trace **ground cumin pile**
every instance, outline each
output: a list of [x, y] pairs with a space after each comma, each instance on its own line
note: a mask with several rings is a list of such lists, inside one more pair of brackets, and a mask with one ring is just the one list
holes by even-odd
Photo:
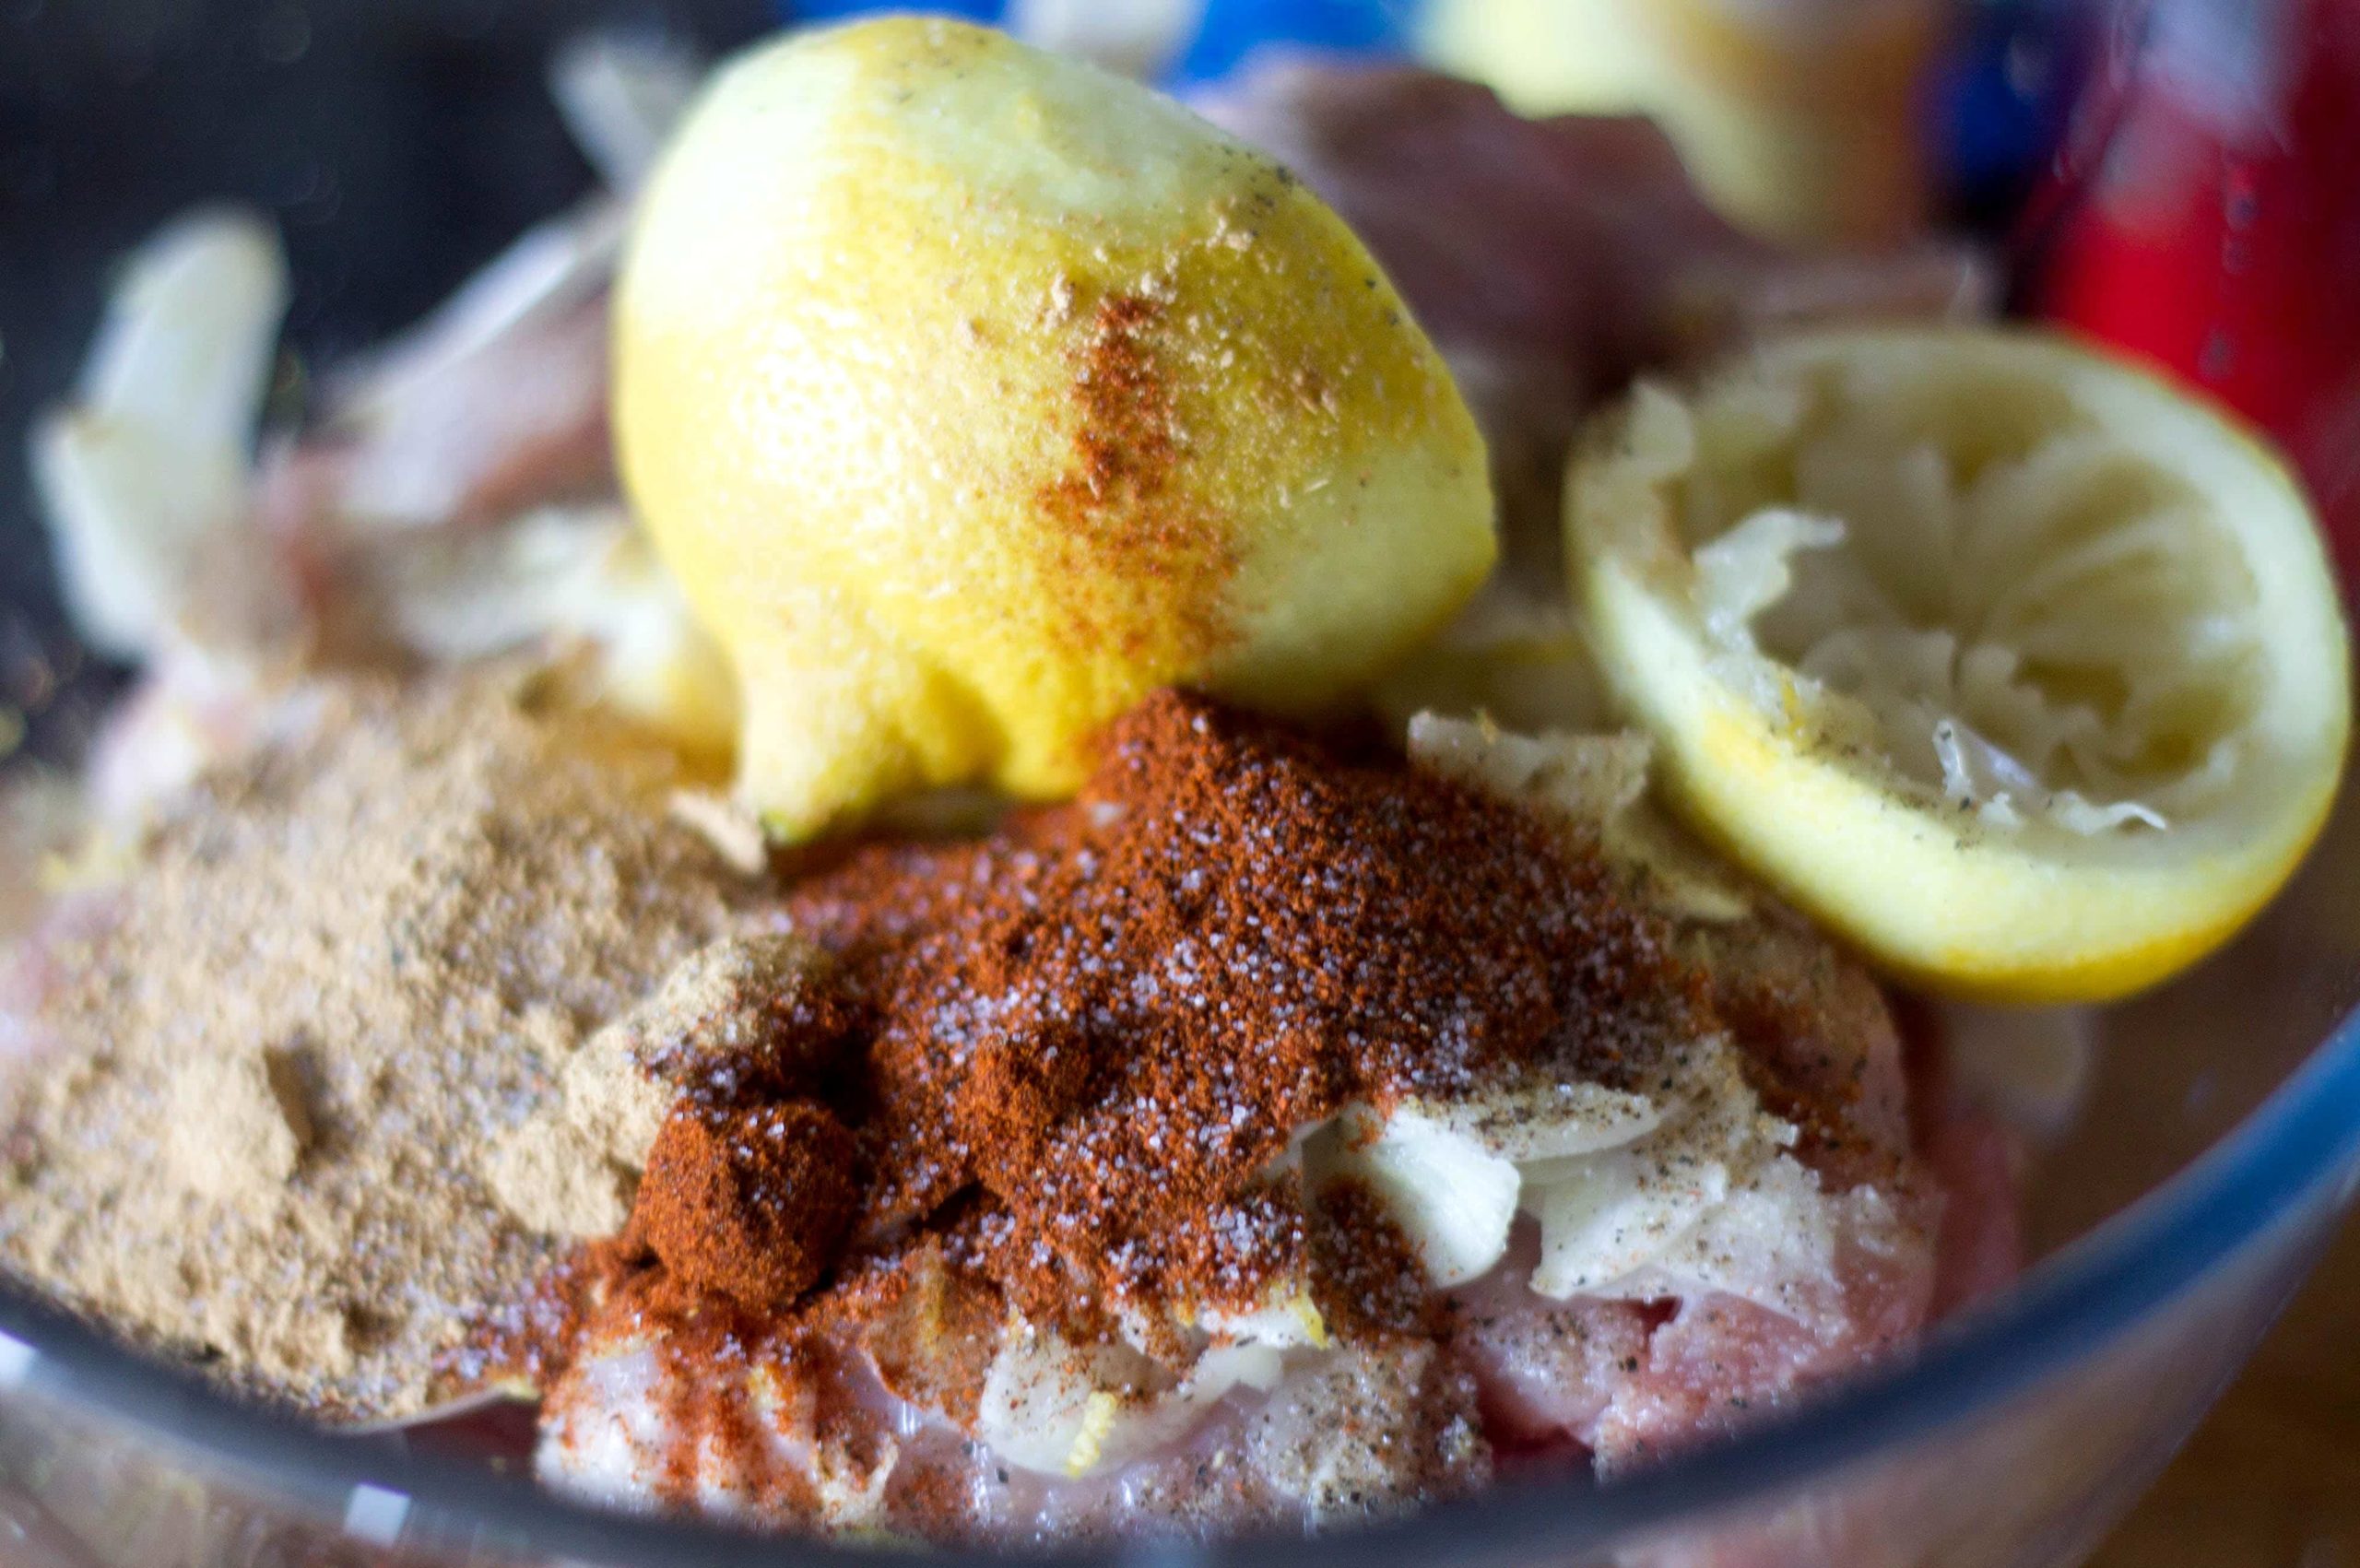
[[395, 1416], [422, 1403], [434, 1361], [484, 1305], [517, 1291], [551, 1261], [551, 1238], [518, 1222], [490, 1191], [486, 1169], [501, 1138], [543, 1108], [575, 1043], [733, 922], [732, 877], [705, 844], [664, 813], [676, 780], [667, 753], [576, 710], [543, 713], [536, 679], [506, 670], [398, 688], [390, 682], [330, 684], [301, 699], [301, 737], [188, 796], [82, 940], [53, 927], [19, 958], [18, 980], [38, 979], [20, 1072], [11, 1076], [0, 1157], [0, 1266], [143, 1340], [208, 1364], [233, 1385], [340, 1417]]
[[[1356, 1102], [1386, 1110], [1406, 1096], [1457, 1096], [1549, 1057], [1552, 1069], [1613, 1080], [1633, 1039], [1679, 1035], [1666, 1010], [1704, 1005], [1659, 921], [1620, 894], [1604, 867], [1530, 812], [1388, 758], [1359, 758], [1204, 700], [1164, 692], [1111, 727], [1094, 779], [1075, 803], [1024, 814], [980, 843], [873, 846], [794, 891], [787, 905], [796, 933], [824, 949], [854, 1041], [827, 1073], [785, 1091], [749, 1079], [674, 1113], [717, 1124], [763, 1103], [824, 1104], [858, 1141], [858, 1179], [795, 1185], [751, 1139], [698, 1138], [699, 1163], [649, 1174], [625, 1249], [654, 1236], [758, 1232], [712, 1214], [713, 1194], [738, 1190], [803, 1218], [792, 1241], [795, 1276], [811, 1273], [811, 1247], [847, 1237], [838, 1281], [871, 1279], [879, 1261], [934, 1250], [1032, 1318], [1088, 1338], [1200, 1309], [1249, 1310], [1280, 1280], [1323, 1275], [1375, 1300], [1387, 1290], [1353, 1253], [1408, 1257], [1379, 1236], [1336, 1244], [1284, 1161], [1292, 1138]], [[1321, 1310], [1348, 1326], [1367, 1303], [1329, 1300]], [[1373, 1204], [1323, 1206], [1382, 1222]]]

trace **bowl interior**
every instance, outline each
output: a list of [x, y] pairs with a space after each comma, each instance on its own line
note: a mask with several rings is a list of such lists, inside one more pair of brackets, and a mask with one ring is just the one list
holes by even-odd
[[[201, 15], [260, 7], [155, 6], [171, 24], [138, 75], [122, 75], [112, 43], [66, 39], [78, 22], [15, 61], [50, 73], [39, 88], [11, 77], [9, 35], [0, 29], [0, 134], [23, 118], [30, 158], [5, 164], [11, 180], [49, 170], [38, 185], [0, 186], [0, 215], [16, 195], [23, 218], [0, 227], [0, 702], [25, 708], [29, 683], [65, 681], [85, 698], [53, 704], [34, 723], [39, 749], [70, 749], [109, 682], [75, 673], [78, 659], [60, 633], [18, 460], [26, 420], [67, 384], [96, 305], [104, 260], [186, 200], [242, 187], [287, 219], [303, 278], [294, 332], [311, 348], [350, 348], [399, 323], [476, 257], [437, 256], [426, 272], [388, 237], [427, 230], [479, 253], [571, 196], [582, 174], [569, 163], [528, 190], [498, 189], [502, 174], [450, 157], [449, 106], [409, 98], [369, 64], [395, 24], [368, 7], [315, 9], [310, 63], [270, 80], [284, 99], [261, 101], [227, 89]], [[2116, 1220], [2142, 1205], [2195, 1203], [2202, 1179], [2166, 1185], [2231, 1134], [2315, 1054], [2360, 999], [2360, 794], [2349, 789], [2317, 851], [2264, 916], [2220, 954], [2159, 990], [2092, 1016], [2093, 1061], [2080, 1114], [2038, 1149], [2026, 1177], [2029, 1237], [2044, 1286], [2086, 1267]], [[404, 1468], [384, 1449], [335, 1449], [211, 1406], [203, 1397], [95, 1347], [86, 1337], [6, 1304], [0, 1326], [94, 1374], [75, 1379], [83, 1396], [130, 1423], [235, 1449], [329, 1507], [323, 1475], [389, 1475]], [[504, 104], [530, 105], [525, 147], [556, 147], [537, 74], [544, 41], [579, 23], [588, 7], [551, 5], [541, 20], [504, 18], [491, 36], [513, 77], [463, 80], [461, 108], [498, 132]], [[766, 7], [749, 0], [714, 0], [682, 7], [710, 43], [726, 43], [762, 25]], [[1999, 1356], [2003, 1307], [1947, 1330], [1954, 1350]], [[466, 1488], [464, 1507], [506, 1508], [516, 1503], [495, 1487]], [[254, 134], [267, 123], [312, 125], [304, 147]], [[2360, 1120], [2346, 1138], [2313, 1161], [2349, 1168]], [[2360, 1039], [2348, 1032], [2331, 1050], [2360, 1059]], [[1679, 1466], [1649, 1491], [1676, 1497]], [[1740, 1446], [1768, 1452], [1780, 1441], [1774, 1431]], [[1913, 1397], [1907, 1371], [1887, 1397]], [[344, 89], [360, 79], [376, 85], [358, 100]]]

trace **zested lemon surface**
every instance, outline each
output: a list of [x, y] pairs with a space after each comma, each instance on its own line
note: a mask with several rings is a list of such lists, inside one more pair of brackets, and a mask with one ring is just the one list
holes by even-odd
[[628, 492], [701, 621], [727, 651], [742, 694], [738, 790], [782, 838], [808, 838], [913, 792], [982, 784], [1021, 796], [1056, 797], [1080, 785], [1095, 732], [1160, 685], [1186, 684], [1277, 713], [1316, 713], [1344, 701], [1452, 617], [1495, 556], [1484, 446], [1444, 363], [1357, 238], [1287, 171], [1150, 90], [965, 23], [905, 16], [793, 34], [719, 71], [670, 145], [640, 205], [617, 300], [615, 430]]
[[1677, 805], [1734, 855], [1885, 964], [1937, 987], [2004, 1000], [2100, 999], [2129, 992], [2188, 964], [2224, 940], [2283, 883], [2318, 831], [2336, 790], [2350, 722], [2347, 636], [2314, 520], [2284, 467], [2253, 439], [2195, 398], [2097, 352], [2024, 331], [1949, 329], [1812, 334], [1762, 349], [1684, 392], [1646, 384], [1585, 443], [1566, 493], [1569, 572], [1614, 695], [1658, 737]]

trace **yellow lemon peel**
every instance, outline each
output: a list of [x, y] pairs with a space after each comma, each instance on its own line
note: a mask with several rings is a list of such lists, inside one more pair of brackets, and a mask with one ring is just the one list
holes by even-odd
[[2110, 999], [2163, 979], [2225, 941], [2284, 882], [2319, 831], [2335, 795], [2350, 729], [2347, 634], [2312, 515], [2284, 467], [2220, 413], [2142, 371], [2058, 338], [1993, 328], [1813, 333], [1774, 346], [1679, 395], [1651, 387], [1595, 430], [1574, 464], [1566, 500], [1570, 579], [1615, 697], [1656, 738], [1671, 799], [1703, 834], [1887, 967], [1930, 987], [1995, 1001], [2051, 1002]]
[[791, 36], [724, 69], [690, 115], [644, 193], [617, 301], [615, 431], [627, 488], [697, 614], [729, 652], [742, 704], [738, 788], [776, 834], [802, 839], [916, 790], [985, 782], [1021, 796], [1055, 796], [1080, 785], [1093, 733], [1155, 687], [1186, 683], [1279, 713], [1317, 711], [1358, 690], [1444, 623], [1486, 575], [1495, 553], [1483, 443], [1446, 368], [1374, 261], [1339, 219], [1281, 168], [1150, 90], [964, 23], [900, 17]]

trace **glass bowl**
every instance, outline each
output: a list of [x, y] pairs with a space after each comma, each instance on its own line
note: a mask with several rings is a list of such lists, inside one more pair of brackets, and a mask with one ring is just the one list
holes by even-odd
[[[2097, 1015], [2096, 1076], [2083, 1114], [2031, 1173], [2029, 1232], [2036, 1263], [2017, 1288], [1943, 1326], [1917, 1350], [1742, 1436], [1604, 1487], [1563, 1479], [1510, 1480], [1479, 1498], [1331, 1539], [1137, 1544], [1115, 1555], [1145, 1562], [1740, 1565], [2041, 1565], [2076, 1562], [2155, 1475], [2231, 1378], [2322, 1248], [2360, 1180], [2360, 792], [2348, 792], [2319, 850], [2288, 890], [2229, 949], [2162, 990]], [[244, 1568], [319, 1563], [785, 1564], [873, 1562], [879, 1553], [588, 1513], [537, 1493], [524, 1477], [378, 1436], [334, 1436], [219, 1398], [188, 1377], [128, 1356], [38, 1303], [0, 1291], [0, 1559], [15, 1568]], [[507, 232], [571, 196], [584, 176], [534, 112], [491, 113], [507, 89], [487, 77], [466, 101], [505, 159], [534, 170], [520, 193], [482, 152], [436, 141], [451, 109], [384, 92], [339, 100], [365, 51], [327, 68], [309, 98], [238, 100], [235, 66], [203, 28], [178, 42], [198, 83], [198, 139], [228, 161], [163, 157], [102, 206], [116, 217], [42, 232], [44, 188], [61, 211], [78, 200], [75, 108], [0, 72], [0, 131], [23, 103], [34, 106], [30, 162], [0, 139], [1, 213], [14, 197], [31, 223], [0, 223], [0, 442], [16, 452], [32, 404], [56, 393], [39, 350], [77, 351], [104, 256], [188, 200], [251, 187], [287, 217], [299, 275], [296, 338], [315, 349], [364, 342], [414, 312]], [[32, 662], [65, 680], [32, 732], [37, 749], [65, 748], [108, 685], [62, 643], [37, 553], [16, 548], [0, 577], [0, 664]], [[296, 41], [286, 6], [148, 6], [170, 19], [224, 15], [298, 56], [349, 44], [353, 29], [324, 10]], [[432, 4], [480, 59], [496, 45], [535, 93], [533, 29], [494, 4]], [[441, 171], [442, 185], [349, 177], [388, 136]], [[760, 8], [717, 4], [679, 9], [709, 43], [726, 44], [763, 24]], [[31, 527], [12, 460], [0, 482], [0, 529], [18, 546]], [[272, 123], [309, 125], [316, 145], [279, 147], [254, 129]], [[6, 30], [41, 18], [37, 2], [0, 19], [0, 62], [10, 54]], [[423, 250], [388, 257], [385, 241], [426, 235]]]

